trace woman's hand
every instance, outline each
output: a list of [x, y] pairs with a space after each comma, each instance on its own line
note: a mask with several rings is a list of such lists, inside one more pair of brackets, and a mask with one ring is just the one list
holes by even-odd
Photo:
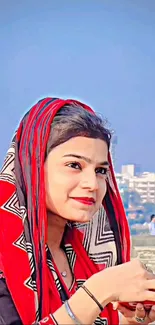
[[150, 290], [155, 290], [155, 275], [147, 270], [143, 264], [137, 259], [133, 259], [132, 261], [116, 266], [108, 268], [100, 272], [100, 285], [101, 287], [102, 277], [104, 274], [104, 283], [107, 283], [108, 289], [106, 288], [110, 294], [111, 301], [122, 302], [135, 302], [133, 301], [142, 302], [146, 300], [149, 301], [155, 301], [155, 292]]
[[135, 311], [132, 311], [127, 308], [126, 308], [119, 303], [115, 303], [114, 302], [113, 307], [116, 311], [116, 308], [121, 314], [120, 320], [120, 324], [124, 325], [133, 324], [140, 324], [146, 325], [151, 323], [155, 321], [155, 306], [152, 306], [151, 310], [148, 312], [145, 311], [143, 304], [139, 303], [137, 304], [136, 309]]

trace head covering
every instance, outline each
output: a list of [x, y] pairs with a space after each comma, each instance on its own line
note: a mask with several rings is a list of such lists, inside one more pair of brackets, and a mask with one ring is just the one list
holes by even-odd
[[[47, 144], [53, 119], [57, 112], [66, 104], [78, 104], [88, 111], [94, 114], [93, 110], [83, 103], [73, 100], [65, 100], [54, 98], [45, 98], [37, 103], [23, 118], [13, 139], [10, 149], [9, 149], [0, 174], [0, 269], [3, 273], [8, 287], [18, 312], [24, 324], [31, 324], [40, 318], [46, 316], [48, 296], [48, 285], [46, 259], [47, 225], [47, 218], [45, 200], [44, 173], [44, 164]], [[118, 264], [129, 260], [130, 252], [130, 239], [128, 225], [114, 175], [110, 154], [109, 155], [110, 170], [108, 177], [108, 186], [102, 209], [106, 211], [113, 227], [116, 242], [120, 248], [118, 251]], [[103, 218], [101, 213], [88, 225], [73, 225], [83, 232], [92, 233], [91, 228]], [[87, 238], [90, 249], [90, 244], [93, 239], [91, 233]], [[102, 249], [102, 245], [100, 245], [100, 250]]]

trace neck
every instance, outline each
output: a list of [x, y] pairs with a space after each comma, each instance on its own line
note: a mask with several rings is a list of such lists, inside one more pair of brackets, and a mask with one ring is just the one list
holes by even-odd
[[47, 213], [48, 221], [48, 238], [47, 242], [50, 249], [53, 253], [60, 249], [61, 243], [63, 236], [65, 228], [66, 223], [66, 219], [64, 219], [57, 215], [53, 214], [52, 213], [48, 211]]

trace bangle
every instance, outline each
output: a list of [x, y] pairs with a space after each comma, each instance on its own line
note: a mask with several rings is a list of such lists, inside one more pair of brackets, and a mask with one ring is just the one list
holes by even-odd
[[88, 289], [89, 288], [87, 288], [83, 285], [80, 287], [85, 290], [85, 291], [95, 302], [98, 306], [101, 311], [102, 312], [104, 308], [103, 307], [94, 296]]
[[72, 309], [70, 307], [68, 300], [66, 300], [64, 304], [68, 315], [74, 322], [76, 325], [81, 325], [81, 323], [77, 318], [72, 311]]

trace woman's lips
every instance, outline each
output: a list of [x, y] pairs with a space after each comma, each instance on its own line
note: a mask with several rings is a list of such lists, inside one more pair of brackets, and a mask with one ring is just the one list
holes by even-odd
[[81, 197], [73, 197], [75, 198], [71, 198], [83, 204], [88, 205], [92, 205], [96, 202], [95, 201], [93, 198]]

